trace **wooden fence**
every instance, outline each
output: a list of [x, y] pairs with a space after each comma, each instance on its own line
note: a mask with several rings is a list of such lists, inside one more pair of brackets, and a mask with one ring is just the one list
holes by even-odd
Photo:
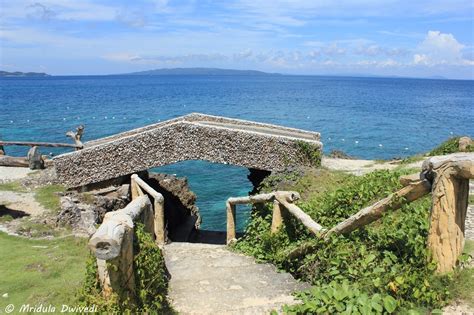
[[[295, 192], [280, 191], [246, 197], [229, 198], [226, 205], [227, 217], [227, 244], [235, 241], [236, 204], [251, 204], [273, 202], [271, 233], [276, 233], [283, 223], [283, 217], [282, 212], [286, 211], [295, 217], [316, 236], [327, 239], [331, 234], [346, 234], [375, 221], [381, 218], [385, 212], [397, 210], [405, 204], [416, 200], [432, 192], [432, 204], [428, 245], [438, 266], [438, 272], [444, 272], [451, 271], [455, 266], [458, 258], [464, 248], [464, 233], [469, 191], [469, 179], [474, 179], [474, 153], [464, 153], [430, 158], [423, 163], [421, 173], [402, 177], [400, 181], [404, 187], [396, 192], [370, 206], [363, 209], [330, 229], [326, 229], [320, 225], [298, 207], [294, 202], [299, 199], [299, 194]], [[290, 257], [298, 257], [316, 249], [310, 242], [301, 246], [289, 254]]]
[[[89, 247], [97, 258], [98, 273], [104, 297], [108, 297], [113, 293], [117, 293], [122, 300], [128, 299], [133, 302], [135, 295], [135, 289], [134, 268], [133, 264], [134, 256], [133, 250], [134, 228], [136, 222], [144, 223], [145, 231], [153, 235], [158, 246], [164, 244], [166, 237], [164, 225], [164, 210], [163, 208], [164, 200], [163, 196], [152, 188], [141, 179], [135, 173], [131, 178], [131, 183], [132, 201], [124, 208], [120, 210], [106, 213], [103, 222], [89, 241]], [[149, 194], [153, 200], [153, 205], [148, 195], [143, 192], [143, 190]]]

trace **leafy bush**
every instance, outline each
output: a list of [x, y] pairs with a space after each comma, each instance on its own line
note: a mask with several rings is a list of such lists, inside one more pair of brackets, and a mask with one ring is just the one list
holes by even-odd
[[346, 280], [341, 283], [335, 281], [320, 287], [314, 287], [307, 291], [300, 293], [298, 297], [304, 302], [300, 305], [288, 307], [284, 307], [284, 312], [288, 314], [320, 314], [324, 313], [333, 314], [362, 314], [385, 313], [391, 314], [398, 308], [398, 302], [390, 295], [382, 295], [378, 293], [370, 295], [360, 290], [357, 284], [351, 284]]
[[[444, 155], [459, 152], [459, 143], [460, 137], [453, 137], [441, 143], [438, 147], [437, 147], [430, 151], [428, 155], [431, 156], [440, 155]], [[474, 152], [474, 146], [470, 145], [467, 149], [468, 152]]]
[[[395, 299], [398, 310], [416, 307], [438, 308], [445, 304], [449, 297], [448, 286], [450, 277], [434, 275], [435, 267], [425, 246], [428, 233], [430, 198], [423, 198], [402, 207], [399, 211], [385, 214], [380, 220], [347, 235], [334, 235], [328, 241], [313, 236], [299, 223], [292, 219], [286, 221], [284, 228], [274, 235], [270, 234], [271, 216], [271, 209], [264, 207], [254, 210], [244, 237], [236, 243], [235, 248], [253, 256], [260, 260], [269, 261], [290, 272], [298, 278], [310, 282], [323, 291], [311, 291], [300, 296], [305, 304], [287, 308], [288, 312], [305, 313], [305, 308], [327, 307], [331, 306], [346, 310], [352, 305], [362, 312], [355, 297], [346, 297], [340, 301], [332, 298], [326, 300], [313, 294], [318, 292], [324, 296], [343, 285], [357, 288], [362, 296], [379, 301]], [[384, 171], [370, 173], [362, 177], [348, 177], [345, 182], [322, 194], [317, 195], [298, 205], [317, 222], [325, 227], [329, 228], [368, 205], [388, 195], [400, 187], [398, 181], [401, 171]], [[310, 244], [316, 251], [289, 261], [287, 253], [303, 244]], [[380, 306], [371, 311], [380, 313]], [[384, 308], [382, 312], [390, 312], [391, 309]]]
[[116, 313], [121, 313], [133, 311], [133, 313], [151, 313], [170, 314], [174, 313], [166, 299], [167, 293], [168, 278], [165, 263], [161, 251], [156, 245], [152, 237], [149, 233], [145, 232], [142, 224], [137, 224], [135, 228], [136, 236], [134, 239], [134, 260], [135, 282], [136, 286], [135, 290], [137, 295], [134, 304], [129, 301], [120, 301], [117, 295], [113, 294], [109, 299], [104, 299], [101, 293], [100, 282], [98, 278], [96, 260], [95, 256], [91, 255], [87, 263], [85, 280], [82, 288], [79, 293], [79, 299], [85, 306], [90, 305], [97, 305], [99, 312]]
[[297, 141], [296, 144], [298, 149], [301, 153], [304, 158], [310, 165], [315, 166], [320, 166], [322, 157], [321, 154], [321, 148], [315, 145], [307, 143], [308, 142], [302, 141]]

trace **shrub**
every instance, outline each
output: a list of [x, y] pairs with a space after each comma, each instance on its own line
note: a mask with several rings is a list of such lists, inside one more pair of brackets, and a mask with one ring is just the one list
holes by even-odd
[[152, 237], [149, 233], [145, 232], [142, 224], [137, 224], [135, 228], [136, 236], [134, 239], [134, 265], [136, 290], [136, 297], [134, 305], [129, 301], [120, 301], [117, 295], [113, 294], [108, 300], [102, 297], [99, 279], [98, 280], [96, 258], [91, 254], [87, 264], [85, 281], [82, 288], [79, 293], [79, 299], [83, 305], [97, 305], [99, 312], [116, 313], [132, 312], [135, 313], [151, 313], [170, 314], [174, 313], [169, 304], [166, 298], [167, 294], [168, 276], [161, 251], [156, 245]]
[[[351, 309], [361, 311], [357, 303], [359, 297], [348, 296], [339, 301], [336, 297], [322, 298], [331, 292], [347, 286], [359, 289], [360, 295], [370, 300], [375, 299], [382, 307], [376, 306], [371, 310], [379, 313], [392, 311], [383, 306], [384, 299], [390, 301], [395, 300], [397, 310], [418, 307], [437, 308], [443, 306], [449, 298], [448, 286], [450, 276], [438, 276], [434, 273], [436, 266], [431, 260], [430, 255], [426, 248], [426, 241], [428, 233], [430, 198], [424, 198], [404, 206], [398, 211], [386, 214], [379, 220], [348, 235], [334, 235], [328, 241], [313, 236], [299, 223], [294, 220], [286, 221], [283, 229], [274, 235], [270, 234], [271, 209], [264, 207], [253, 213], [244, 237], [236, 243], [235, 248], [259, 259], [272, 262], [280, 268], [290, 272], [298, 278], [309, 282], [319, 288], [299, 296], [303, 301], [303, 305], [286, 308], [289, 312], [304, 313], [305, 308], [313, 309], [326, 306], [327, 313], [332, 313], [328, 307], [347, 310], [352, 305]], [[329, 228], [368, 205], [386, 196], [400, 187], [398, 180], [401, 171], [383, 171], [370, 173], [362, 177], [350, 177], [343, 183], [326, 192], [299, 204], [302, 209], [323, 226]], [[288, 261], [288, 253], [305, 242], [318, 249], [304, 256]]]
[[[428, 153], [429, 156], [442, 155], [444, 155], [459, 152], [459, 143], [460, 137], [452, 137], [445, 141], [435, 148]], [[468, 152], [474, 152], [474, 146], [470, 145], [467, 149]]]

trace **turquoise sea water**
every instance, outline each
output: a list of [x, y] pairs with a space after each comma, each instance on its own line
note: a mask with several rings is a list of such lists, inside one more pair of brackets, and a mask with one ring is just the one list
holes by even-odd
[[[65, 131], [72, 130], [80, 123], [86, 126], [85, 140], [94, 139], [193, 112], [197, 112], [260, 121], [321, 132], [326, 153], [333, 149], [341, 149], [352, 155], [373, 159], [399, 157], [426, 151], [451, 135], [474, 135], [474, 81], [300, 76], [145, 76], [72, 76], [39, 78], [0, 78], [0, 138], [7, 140], [68, 141], [64, 135]], [[191, 161], [159, 168], [160, 171], [188, 177], [191, 187], [197, 194], [205, 229], [225, 230], [225, 200], [231, 196], [245, 195], [251, 188], [246, 169], [197, 161]], [[18, 147], [7, 147], [7, 154], [24, 155], [27, 149]], [[43, 153], [59, 154], [61, 150], [42, 148]], [[247, 210], [243, 209], [239, 226], [243, 227]]]

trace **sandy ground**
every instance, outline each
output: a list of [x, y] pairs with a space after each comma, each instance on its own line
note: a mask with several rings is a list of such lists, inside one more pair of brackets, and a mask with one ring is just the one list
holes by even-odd
[[5, 211], [15, 218], [17, 216], [38, 216], [46, 211], [34, 198], [35, 193], [23, 193], [8, 191], [0, 191], [0, 210]]
[[30, 168], [18, 167], [10, 167], [0, 166], [0, 183], [5, 182], [16, 180], [18, 180], [24, 178], [29, 174], [35, 172], [35, 171], [28, 169]]
[[[374, 160], [359, 160], [343, 159], [323, 157], [322, 162], [322, 166], [334, 170], [338, 170], [347, 172], [351, 173], [355, 175], [362, 175], [371, 172], [375, 170], [386, 169], [393, 169], [399, 166], [399, 164], [393, 161], [389, 161], [381, 163]], [[411, 168], [419, 168], [421, 171], [421, 168], [423, 161], [419, 161], [407, 165], [404, 167]]]

